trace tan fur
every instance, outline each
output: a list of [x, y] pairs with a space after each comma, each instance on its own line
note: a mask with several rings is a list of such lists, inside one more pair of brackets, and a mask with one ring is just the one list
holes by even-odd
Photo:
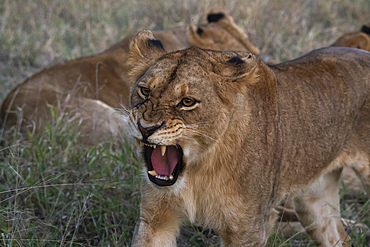
[[[342, 180], [345, 188], [346, 193], [353, 195], [357, 195], [362, 192], [365, 187], [365, 191], [369, 191], [368, 184], [362, 184], [361, 181], [367, 181], [361, 178], [362, 174], [369, 174], [370, 172], [366, 170], [370, 168], [367, 166], [368, 162], [359, 160], [356, 160], [356, 155], [353, 155], [349, 157], [343, 157], [348, 165], [343, 168], [342, 176]], [[345, 47], [349, 47], [361, 49], [365, 50], [370, 51], [370, 37], [368, 33], [357, 31], [353, 32], [346, 33], [337, 39], [331, 46]], [[282, 218], [279, 219], [290, 221], [294, 219], [296, 213], [292, 209], [292, 202], [293, 198], [288, 198], [290, 199], [283, 202], [283, 207], [279, 207], [278, 209]], [[359, 155], [357, 158], [363, 159], [363, 156]], [[359, 171], [360, 168], [365, 171], [363, 172]], [[350, 165], [355, 163], [355, 166]]]
[[[348, 239], [339, 217], [338, 182], [342, 166], [350, 159], [359, 161], [350, 164], [355, 168], [369, 167], [370, 145], [370, 56], [368, 52], [347, 48], [326, 48], [315, 51], [299, 59], [277, 65], [268, 66], [251, 54], [240, 52], [216, 52], [192, 48], [172, 53], [168, 53], [156, 47], [143, 46], [151, 36], [149, 30], [139, 33], [134, 42], [130, 61], [132, 65], [141, 67], [134, 76], [137, 80], [131, 91], [130, 133], [133, 137], [150, 145], [167, 146], [179, 145], [183, 153], [182, 173], [173, 172], [178, 179], [171, 186], [159, 186], [158, 183], [172, 183], [167, 178], [151, 180], [147, 170], [150, 164], [147, 158], [142, 177], [140, 226], [134, 238], [133, 246], [173, 246], [181, 223], [186, 217], [193, 223], [214, 229], [221, 237], [223, 246], [264, 246], [275, 224], [277, 205], [288, 196], [295, 197], [298, 215], [305, 227], [311, 226], [308, 232], [318, 246], [342, 246]], [[188, 107], [183, 106], [183, 99], [197, 99]], [[366, 185], [370, 182], [369, 173], [361, 177]], [[154, 149], [144, 147], [144, 153]], [[151, 56], [150, 61], [139, 57]]]
[[336, 40], [332, 45], [332, 46], [349, 47], [361, 49], [365, 50], [370, 51], [370, 35], [363, 32], [357, 31], [353, 32], [350, 32], [343, 35]]
[[[120, 119], [115, 113], [116, 108], [120, 109], [122, 105], [127, 107], [129, 91], [131, 84], [127, 75], [130, 70], [127, 64], [129, 45], [132, 35], [128, 37], [104, 52], [93, 56], [76, 59], [67, 62], [44, 70], [36, 74], [14, 89], [3, 102], [0, 114], [0, 129], [3, 130], [15, 126], [23, 133], [27, 131], [35, 132], [51, 121], [50, 108], [47, 104], [55, 106], [57, 117], [64, 115], [82, 122], [82, 126], [80, 130], [81, 140], [87, 144], [91, 144], [109, 140], [126, 131], [126, 124], [125, 119]], [[218, 21], [202, 25], [177, 28], [165, 31], [158, 31], [154, 33], [155, 37], [160, 40], [167, 51], [179, 50], [192, 46], [198, 46], [203, 48], [219, 50], [246, 50], [258, 54], [259, 50], [247, 40], [247, 36], [234, 22], [231, 16], [223, 13], [225, 17]], [[196, 32], [199, 27], [204, 31], [201, 35]]]
[[[353, 155], [344, 158], [346, 161], [347, 166], [343, 168], [342, 179], [347, 192], [352, 195], [356, 195], [363, 191], [363, 187], [366, 191], [370, 191], [370, 184], [361, 184], [361, 181], [367, 181], [367, 179], [361, 179], [361, 176], [365, 175], [370, 173], [370, 167], [365, 165], [369, 163], [369, 160], [363, 160], [365, 156], [353, 154]], [[346, 33], [338, 38], [331, 46], [351, 47], [365, 50], [370, 52], [370, 34], [360, 31]], [[370, 28], [364, 25], [363, 28]]]

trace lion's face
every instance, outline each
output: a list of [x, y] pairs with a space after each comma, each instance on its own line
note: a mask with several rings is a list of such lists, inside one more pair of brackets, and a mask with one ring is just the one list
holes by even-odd
[[[169, 186], [175, 184], [179, 177], [186, 173], [186, 169], [207, 154], [219, 140], [227, 128], [238, 86], [234, 79], [238, 76], [239, 67], [244, 67], [240, 71], [245, 71], [245, 67], [239, 66], [245, 62], [235, 57], [235, 53], [224, 53], [202, 50], [198, 48], [194, 48], [167, 54], [157, 46], [149, 40], [140, 40], [141, 32], [132, 47], [134, 55], [143, 57], [136, 61], [132, 61], [144, 74], [140, 73], [136, 68], [132, 70], [137, 73], [136, 82], [131, 90], [131, 108], [129, 124], [131, 134], [143, 147], [143, 156], [145, 160], [147, 176], [150, 181], [160, 186]], [[150, 67], [145, 70], [143, 61]], [[150, 66], [153, 60], [157, 60], [155, 65]], [[248, 54], [246, 59], [251, 59], [252, 55]], [[187, 59], [190, 55], [194, 59]], [[221, 61], [227, 61], [224, 65]]]
[[[225, 127], [227, 120], [227, 108], [224, 104], [221, 97], [217, 93], [217, 86], [212, 81], [211, 76], [206, 74], [204, 68], [209, 65], [202, 64], [202, 59], [178, 65], [177, 58], [168, 55], [154, 67], [150, 68], [135, 84], [132, 90], [131, 99], [132, 109], [130, 127], [131, 134], [138, 140], [144, 144], [143, 151], [144, 157], [147, 167], [149, 180], [158, 185], [163, 186], [174, 184], [184, 169], [186, 164], [190, 164], [193, 159], [199, 158], [200, 153], [211, 147]], [[217, 122], [211, 121], [217, 118]], [[218, 109], [212, 111], [208, 109]]]

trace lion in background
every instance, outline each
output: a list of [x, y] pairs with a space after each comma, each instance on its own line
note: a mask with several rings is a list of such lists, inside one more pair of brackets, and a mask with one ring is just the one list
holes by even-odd
[[[123, 40], [100, 54], [71, 60], [44, 70], [34, 75], [12, 90], [2, 104], [0, 115], [0, 132], [15, 126], [17, 130], [23, 133], [29, 132], [33, 133], [39, 130], [52, 121], [51, 111], [50, 107], [53, 107], [57, 118], [65, 117], [67, 122], [76, 121], [82, 123], [80, 131], [80, 142], [87, 144], [93, 144], [109, 140], [126, 132], [126, 122], [116, 114], [116, 108], [123, 108], [128, 106], [128, 97], [131, 84], [127, 77], [130, 68], [127, 64], [129, 45], [132, 36], [128, 36]], [[208, 49], [221, 50], [240, 50], [249, 51], [258, 56], [260, 50], [249, 42], [247, 34], [239, 27], [235, 23], [232, 17], [223, 12], [216, 12], [215, 10], [207, 15], [208, 23], [201, 25], [176, 28], [165, 31], [154, 32], [154, 36], [161, 41], [166, 50], [171, 51], [184, 49], [190, 46], [197, 46]]]
[[338, 38], [331, 46], [349, 47], [361, 49], [365, 50], [370, 51], [370, 26], [363, 25], [360, 31], [358, 31], [347, 33]]
[[194, 47], [168, 54], [148, 31], [142, 31], [133, 42], [129, 62], [133, 67], [130, 73], [136, 82], [131, 91], [131, 109], [129, 115], [130, 134], [141, 144], [144, 161], [141, 183], [141, 211], [133, 246], [148, 247], [176, 246], [176, 239], [181, 223], [186, 218], [195, 224], [205, 226], [216, 231], [222, 239], [222, 246], [264, 246], [277, 220], [275, 208], [288, 195], [295, 197], [295, 208], [301, 223], [318, 246], [344, 246], [349, 239], [340, 220], [338, 184], [343, 164], [352, 167], [360, 174], [368, 195], [370, 190], [370, 53], [357, 49], [333, 47], [316, 50], [300, 58], [280, 64], [268, 66], [248, 52], [215, 52]]

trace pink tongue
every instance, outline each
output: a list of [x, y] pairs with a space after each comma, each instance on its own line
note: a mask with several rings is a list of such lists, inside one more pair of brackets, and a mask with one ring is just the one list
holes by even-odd
[[166, 151], [164, 156], [162, 156], [160, 146], [157, 146], [157, 148], [153, 150], [151, 157], [151, 162], [154, 169], [158, 175], [164, 175], [168, 177], [171, 175], [178, 161], [178, 151], [175, 146], [168, 146], [166, 147]]

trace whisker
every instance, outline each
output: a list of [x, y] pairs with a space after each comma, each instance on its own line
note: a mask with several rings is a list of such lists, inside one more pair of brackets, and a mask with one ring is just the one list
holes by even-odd
[[115, 108], [116, 111], [123, 115], [127, 116], [131, 113], [130, 112], [124, 105], [120, 104], [122, 108]]
[[128, 113], [131, 111], [127, 109], [127, 107], [120, 103], [120, 105], [124, 111], [126, 111]]
[[196, 132], [200, 133], [206, 134], [206, 132], [199, 129], [195, 127], [185, 126], [185, 130], [186, 129], [194, 131], [198, 131]]
[[129, 114], [129, 113], [126, 112], [121, 110], [122, 109], [116, 109], [118, 108], [114, 109], [116, 113], [126, 116], [130, 115]]
[[134, 119], [134, 118], [133, 114], [129, 114], [128, 117], [129, 115], [130, 122], [135, 122]]
[[198, 125], [211, 125], [211, 123], [207, 122], [196, 122], [198, 123], [187, 125], [185, 126], [190, 127], [198, 127]]
[[217, 142], [219, 141], [211, 137], [205, 133], [200, 130], [197, 130], [187, 126], [185, 126], [185, 129], [188, 130], [193, 133], [197, 134], [197, 135], [206, 137], [213, 141]]
[[207, 146], [205, 146], [200, 143], [199, 142], [198, 140], [193, 138], [190, 136], [186, 136], [186, 134], [183, 134], [180, 138], [188, 140], [194, 140], [197, 142], [195, 144], [199, 146], [200, 147], [204, 148]]
[[185, 126], [185, 129], [190, 129], [188, 130], [197, 131], [195, 132], [203, 134], [207, 135], [207, 132], [201, 130], [195, 127], [190, 127], [192, 126], [189, 125]]

